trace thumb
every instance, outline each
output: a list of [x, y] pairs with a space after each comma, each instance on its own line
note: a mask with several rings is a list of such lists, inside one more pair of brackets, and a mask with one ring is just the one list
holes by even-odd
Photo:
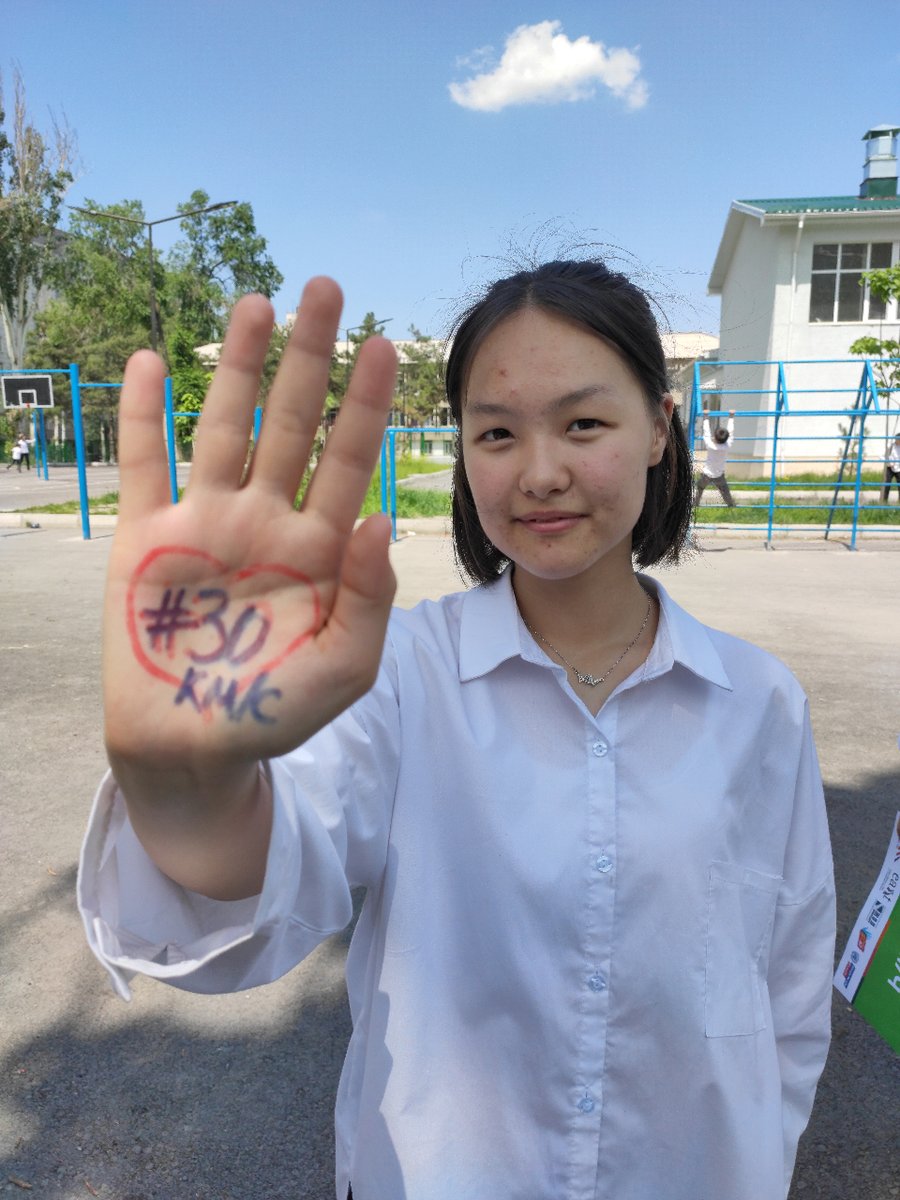
[[396, 578], [388, 556], [392, 525], [386, 514], [374, 514], [360, 525], [349, 540], [343, 561], [340, 584], [329, 620], [329, 627], [343, 637], [348, 637], [359, 646], [377, 646], [376, 668], [396, 587]]

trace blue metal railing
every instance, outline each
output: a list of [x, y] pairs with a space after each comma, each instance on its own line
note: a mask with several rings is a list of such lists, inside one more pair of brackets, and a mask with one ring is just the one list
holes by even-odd
[[455, 426], [389, 426], [385, 431], [382, 441], [380, 465], [381, 512], [390, 512], [392, 531], [392, 540], [397, 541], [397, 485], [396, 462], [396, 441], [402, 437], [416, 437], [427, 434], [441, 433], [456, 437], [457, 431]]
[[[887, 482], [864, 482], [862, 475], [867, 448], [882, 446], [869, 456], [869, 463], [885, 464], [883, 441], [891, 432], [887, 426], [900, 418], [900, 406], [891, 407], [892, 387], [880, 387], [875, 376], [878, 368], [897, 370], [900, 359], [814, 359], [806, 360], [713, 360], [694, 363], [687, 433], [693, 454], [704, 399], [731, 397], [774, 397], [774, 406], [735, 408], [736, 417], [770, 423], [772, 431], [734, 438], [736, 443], [768, 444], [766, 454], [735, 460], [769, 468], [758, 479], [738, 481], [742, 490], [766, 490], [765, 504], [741, 506], [766, 512], [764, 524], [739, 523], [741, 529], [764, 530], [769, 542], [776, 528], [776, 511], [828, 508], [829, 516], [824, 525], [807, 525], [805, 529], [822, 529], [827, 538], [836, 514], [850, 515], [851, 549], [855, 549], [861, 514], [897, 509], [865, 501], [864, 491], [885, 488]], [[833, 441], [843, 443], [837, 477], [824, 485], [834, 492], [828, 504], [778, 504], [778, 493], [795, 489], [816, 490], [816, 485], [778, 477], [782, 451], [799, 443], [823, 445]], [[76, 363], [65, 369], [32, 369], [1, 372], [5, 374], [55, 374], [67, 376], [70, 382], [83, 537], [90, 539], [82, 401], [82, 391], [89, 388], [120, 389], [121, 383], [84, 383]], [[421, 427], [393, 426], [385, 430], [381, 452], [381, 508], [391, 516], [393, 539], [397, 538], [397, 494], [396, 449], [398, 439], [437, 433], [456, 438], [455, 426], [438, 425]], [[861, 368], [861, 378], [855, 387], [788, 387], [788, 368], [824, 365]], [[773, 388], [724, 388], [701, 383], [703, 370], [722, 371], [735, 367], [774, 370]], [[199, 412], [174, 412], [171, 380], [166, 380], [165, 419], [172, 501], [178, 500], [175, 445], [175, 417], [197, 418]], [[784, 422], [813, 418], [849, 418], [849, 427], [834, 434], [785, 432]], [[853, 406], [829, 407], [793, 406], [792, 397], [854, 395]], [[804, 457], [803, 466], [826, 465], [834, 469], [835, 459]], [[40, 436], [35, 443], [45, 446], [42, 412], [31, 415]], [[259, 438], [263, 411], [257, 407], [254, 418], [253, 439]], [[875, 417], [884, 420], [884, 433], [871, 430]], [[841, 495], [853, 492], [852, 505], [840, 503]], [[711, 416], [723, 415], [724, 406], [711, 410]], [[844, 479], [848, 466], [853, 467], [852, 478]], [[46, 453], [42, 469], [47, 479]], [[700, 528], [717, 527], [696, 522]]]
[[[880, 447], [868, 458], [883, 467], [885, 460], [885, 439], [890, 438], [889, 422], [900, 417], [900, 409], [890, 407], [891, 388], [880, 389], [875, 379], [875, 368], [887, 368], [893, 373], [900, 364], [899, 359], [813, 359], [809, 360], [713, 360], [694, 363], [688, 430], [689, 445], [693, 456], [698, 435], [698, 424], [705, 412], [704, 400], [718, 396], [720, 405], [708, 415], [721, 418], [730, 406], [721, 398], [739, 396], [774, 396], [773, 407], [735, 408], [735, 416], [771, 423], [771, 431], [733, 438], [735, 442], [752, 442], [755, 449], [768, 443], [767, 455], [736, 460], [743, 464], [768, 465], [768, 479], [739, 481], [741, 489], [768, 489], [767, 504], [741, 506], [766, 509], [765, 525], [740, 524], [740, 528], [765, 530], [767, 542], [772, 540], [778, 510], [829, 509], [825, 524], [805, 526], [809, 529], [822, 529], [827, 539], [836, 515], [850, 513], [851, 549], [856, 547], [861, 513], [888, 511], [889, 505], [864, 503], [862, 476], [867, 447]], [[779, 479], [779, 464], [785, 443], [826, 443], [832, 441], [843, 443], [836, 481], [826, 481], [825, 488], [834, 492], [829, 503], [805, 504], [777, 504], [777, 492], [794, 488], [815, 489], [815, 484]], [[788, 387], [786, 368], [837, 366], [861, 368], [859, 383], [852, 387]], [[773, 388], [726, 388], [702, 383], [701, 372], [711, 370], [723, 377], [728, 367], [758, 368], [775, 374]], [[833, 435], [822, 433], [784, 434], [784, 419], [813, 418], [849, 418], [849, 427]], [[792, 406], [791, 397], [813, 395], [824, 397], [834, 395], [854, 396], [853, 406], [820, 407]], [[806, 467], [826, 464], [834, 470], [834, 459], [791, 459], [792, 466], [800, 462]], [[866, 425], [878, 416], [885, 421], [885, 430], [876, 432]], [[853, 490], [852, 506], [839, 503], [842, 491]], [[844, 477], [848, 464], [854, 468], [853, 479], [845, 484]], [[867, 487], [885, 488], [885, 483], [868, 483]], [[717, 527], [697, 521], [699, 528]]]

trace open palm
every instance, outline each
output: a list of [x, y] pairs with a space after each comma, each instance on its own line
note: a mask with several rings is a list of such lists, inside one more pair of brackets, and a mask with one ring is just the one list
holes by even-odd
[[388, 559], [389, 522], [378, 516], [353, 529], [375, 464], [392, 394], [395, 365], [394, 348], [380, 338], [363, 346], [347, 395], [299, 513], [293, 506], [319, 424], [341, 304], [341, 292], [331, 279], [317, 278], [308, 284], [267, 403], [261, 434], [247, 468], [247, 449], [261, 370], [272, 327], [272, 307], [260, 296], [247, 296], [237, 304], [200, 420], [190, 481], [179, 505], [170, 504], [161, 416], [163, 365], [155, 355], [142, 351], [130, 360], [123, 385], [120, 424], [121, 506], [108, 574], [104, 626], [104, 678], [107, 743], [111, 759], [170, 771], [207, 762], [224, 767], [280, 754], [299, 744], [367, 690], [376, 674], [395, 585]]

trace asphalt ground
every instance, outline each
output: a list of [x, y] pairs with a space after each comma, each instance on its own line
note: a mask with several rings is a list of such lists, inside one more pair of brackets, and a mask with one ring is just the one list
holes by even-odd
[[[245, 1200], [250, 1197], [292, 1200], [333, 1196], [332, 1100], [350, 1027], [342, 975], [348, 934], [332, 939], [286, 978], [263, 989], [222, 997], [194, 996], [139, 979], [130, 1006], [115, 998], [84, 942], [74, 902], [75, 863], [92, 794], [104, 767], [99, 679], [100, 598], [112, 531], [104, 526], [83, 542], [76, 517], [62, 526], [0, 527], [0, 711], [3, 734], [0, 779], [0, 1194], [58, 1200]], [[703, 620], [763, 645], [790, 664], [808, 692], [826, 787], [837, 869], [840, 947], [878, 871], [900, 797], [897, 598], [900, 593], [900, 540], [863, 542], [855, 553], [842, 544], [798, 539], [767, 552], [759, 540], [708, 537], [706, 551], [675, 572], [659, 573], [675, 597]], [[900, 1059], [835, 992], [833, 1046], [809, 1129], [801, 1144], [792, 1198], [887, 1200], [900, 1195]], [[393, 546], [402, 607], [458, 587], [449, 542], [431, 521]]]
[[[48, 466], [45, 479], [43, 469], [39, 470], [34, 466], [29, 470], [7, 469], [0, 464], [0, 514], [43, 505], [58, 504], [79, 499], [78, 471], [75, 465]], [[117, 464], [98, 464], [86, 467], [85, 480], [89, 497], [97, 497], [119, 490], [119, 472]], [[178, 482], [182, 485], [188, 480], [189, 464], [178, 464], [177, 471]], [[41, 521], [40, 514], [32, 519]]]

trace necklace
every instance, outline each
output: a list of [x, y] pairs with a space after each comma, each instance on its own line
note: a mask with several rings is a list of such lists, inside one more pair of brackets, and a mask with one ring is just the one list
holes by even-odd
[[531, 634], [550, 649], [576, 677], [580, 684], [592, 687], [597, 686], [605, 681], [622, 661], [639, 640], [647, 625], [652, 611], [653, 603], [652, 597], [648, 597], [648, 607], [639, 630], [637, 634], [603, 675], [596, 677], [588, 673], [583, 673], [565, 658], [561, 652], [536, 630], [525, 624]]

